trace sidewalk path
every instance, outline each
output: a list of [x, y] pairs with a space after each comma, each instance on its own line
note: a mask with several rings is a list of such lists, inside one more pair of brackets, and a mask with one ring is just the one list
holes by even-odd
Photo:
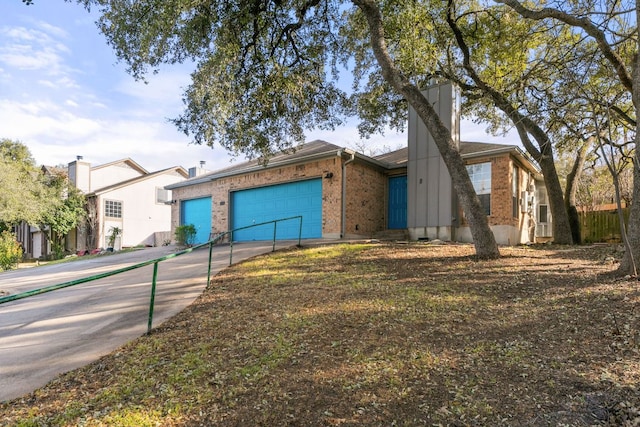
[[[146, 333], [153, 268], [153, 264], [114, 276], [24, 299], [0, 305], [0, 402], [16, 398], [43, 386], [58, 375], [89, 363]], [[161, 257], [175, 251], [174, 247], [160, 247], [28, 269], [0, 273], [0, 291], [13, 294], [89, 276]], [[189, 305], [205, 289], [207, 276], [208, 249], [204, 248], [159, 263], [153, 326], [157, 326]], [[233, 263], [261, 254], [272, 252], [271, 242], [234, 243]], [[212, 262], [212, 276], [229, 265], [229, 245], [214, 246]], [[277, 242], [276, 250], [292, 246], [298, 241]]]

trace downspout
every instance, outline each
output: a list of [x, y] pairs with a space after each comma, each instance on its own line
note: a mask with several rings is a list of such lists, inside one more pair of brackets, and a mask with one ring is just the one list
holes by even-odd
[[[342, 183], [341, 206], [342, 210], [341, 227], [341, 238], [344, 238], [346, 234], [346, 166], [355, 160], [355, 152], [353, 152], [350, 159], [346, 161], [342, 164]], [[342, 150], [338, 154], [341, 158], [342, 154]]]

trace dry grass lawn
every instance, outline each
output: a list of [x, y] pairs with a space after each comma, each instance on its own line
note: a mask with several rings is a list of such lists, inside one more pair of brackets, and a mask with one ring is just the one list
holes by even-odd
[[84, 368], [65, 374], [31, 395], [0, 405], [0, 426], [350, 426], [549, 426], [640, 425], [640, 294], [637, 280], [614, 277], [616, 252], [613, 246], [502, 248], [503, 259], [477, 262], [470, 245], [388, 244], [353, 244], [286, 250], [251, 260], [223, 271], [191, 307], [147, 335]]

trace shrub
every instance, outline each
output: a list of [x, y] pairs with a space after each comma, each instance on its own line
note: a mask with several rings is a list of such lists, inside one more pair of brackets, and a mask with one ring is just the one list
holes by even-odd
[[187, 224], [176, 227], [175, 236], [176, 242], [180, 245], [191, 246], [195, 242], [196, 232], [195, 226], [192, 224]]
[[0, 235], [0, 268], [3, 270], [9, 270], [15, 267], [22, 257], [22, 249], [20, 245], [16, 240], [15, 236], [10, 231], [3, 231]]
[[109, 231], [108, 240], [108, 247], [113, 248], [114, 248], [115, 242], [118, 236], [122, 234], [122, 230], [118, 227], [110, 227]]

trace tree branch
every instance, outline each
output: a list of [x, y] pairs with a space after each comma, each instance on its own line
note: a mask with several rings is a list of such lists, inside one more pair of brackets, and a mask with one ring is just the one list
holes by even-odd
[[516, 110], [503, 95], [487, 84], [477, 73], [471, 64], [470, 56], [471, 58], [470, 50], [465, 40], [461, 30], [455, 21], [453, 15], [453, 1], [449, 0], [448, 5], [447, 22], [453, 33], [457, 43], [463, 55], [463, 67], [480, 90], [489, 95], [499, 109], [505, 112], [514, 124], [523, 144], [529, 153], [539, 162], [550, 144], [548, 140], [538, 141], [542, 150], [538, 150], [529, 138], [528, 131], [536, 124], [530, 123], [530, 121]]
[[554, 8], [544, 8], [536, 11], [526, 8], [517, 0], [495, 0], [496, 2], [504, 4], [510, 7], [524, 18], [536, 20], [541, 20], [549, 18], [558, 20], [568, 25], [580, 28], [593, 37], [606, 59], [611, 63], [624, 87], [631, 92], [633, 89], [633, 80], [631, 75], [626, 68], [623, 60], [612, 48], [608, 42], [605, 33], [596, 26], [587, 18], [579, 18]]

